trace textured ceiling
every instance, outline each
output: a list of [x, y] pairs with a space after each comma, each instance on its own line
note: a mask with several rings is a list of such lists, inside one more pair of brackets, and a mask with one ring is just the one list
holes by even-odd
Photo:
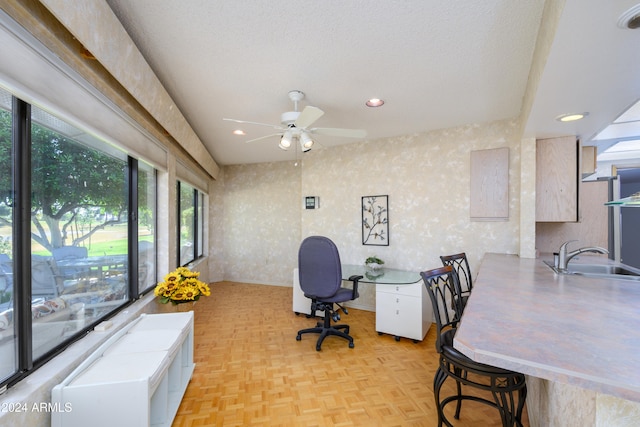
[[[287, 95], [290, 90], [301, 90], [307, 95], [299, 106], [314, 105], [326, 112], [313, 126], [366, 129], [368, 140], [515, 117], [520, 114], [544, 5], [544, 0], [528, 1], [498, 0], [487, 1], [461, 0], [450, 2], [415, 0], [394, 1], [384, 0], [324, 0], [230, 1], [106, 0], [216, 161], [222, 165], [295, 159], [295, 152], [279, 150], [277, 137], [246, 144], [246, 140], [274, 133], [271, 127], [224, 122], [223, 117], [279, 125], [281, 113], [294, 109]], [[317, 136], [320, 149], [354, 141], [342, 138]], [[598, 0], [566, 0], [578, 9], [595, 8], [591, 14], [598, 15]], [[387, 103], [376, 110], [365, 106], [365, 100], [377, 96]], [[629, 1], [615, 0], [605, 6], [613, 15]], [[534, 106], [532, 115], [548, 121], [546, 106]], [[231, 131], [241, 126], [247, 136], [234, 136]], [[553, 86], [546, 75], [540, 84]], [[618, 115], [628, 104], [614, 107]], [[572, 25], [570, 18], [564, 25]]]

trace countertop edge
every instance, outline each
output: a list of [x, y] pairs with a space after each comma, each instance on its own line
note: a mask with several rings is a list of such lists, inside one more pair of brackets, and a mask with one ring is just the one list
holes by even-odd
[[[553, 319], [557, 318], [559, 324], [571, 325], [572, 317], [566, 311], [565, 305], [573, 304], [573, 309], [580, 310], [575, 297], [601, 299], [604, 292], [615, 293], [630, 289], [631, 285], [638, 286], [639, 292], [633, 292], [633, 300], [640, 300], [640, 283], [625, 281], [559, 276], [543, 263], [543, 259], [522, 259], [515, 255], [485, 254], [478, 272], [472, 293], [454, 341], [454, 347], [474, 361], [511, 370], [543, 379], [565, 383], [630, 400], [640, 401], [640, 375], [632, 371], [622, 373], [615, 371], [613, 363], [631, 363], [640, 353], [640, 339], [634, 347], [639, 352], [634, 354], [618, 353], [615, 361], [605, 357], [598, 361], [599, 354], [591, 349], [598, 345], [598, 328], [589, 336], [591, 322], [598, 322], [582, 312], [575, 316], [588, 322], [581, 331], [579, 323], [574, 323], [575, 332], [582, 335], [583, 343], [577, 340], [568, 347], [574, 354], [565, 351], [560, 344], [567, 336], [564, 330], [557, 331]], [[639, 313], [625, 329], [635, 332], [634, 324], [640, 325], [640, 310], [634, 310]], [[491, 318], [497, 313], [513, 317], [512, 321]], [[507, 346], [496, 341], [507, 341], [515, 344]], [[529, 348], [540, 346], [540, 353]], [[601, 369], [589, 369], [590, 363]], [[501, 291], [508, 291], [500, 301]], [[543, 307], [535, 306], [536, 301], [540, 301]], [[575, 363], [566, 363], [573, 357]], [[602, 364], [610, 365], [610, 369], [605, 368]]]

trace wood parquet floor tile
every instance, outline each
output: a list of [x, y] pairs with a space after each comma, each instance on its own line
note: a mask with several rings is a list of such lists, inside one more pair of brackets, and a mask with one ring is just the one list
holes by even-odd
[[[351, 308], [348, 315], [342, 314], [341, 323], [348, 323], [356, 347], [350, 349], [346, 340], [336, 337], [326, 338], [319, 353], [314, 349], [318, 334], [305, 334], [300, 341], [296, 341], [297, 330], [314, 326], [317, 320], [292, 313], [292, 288], [229, 282], [211, 283], [212, 295], [201, 299], [194, 305], [195, 325], [194, 359], [196, 367], [172, 427], [221, 426], [436, 426], [437, 420], [432, 384], [438, 362], [432, 326], [424, 341], [416, 343], [407, 339], [396, 342], [392, 336], [378, 334], [375, 330], [375, 313]], [[449, 408], [449, 417], [456, 427], [500, 426], [497, 411], [475, 402], [464, 402], [460, 420], [453, 419], [453, 408]], [[450, 379], [443, 389], [443, 394], [454, 392]]]

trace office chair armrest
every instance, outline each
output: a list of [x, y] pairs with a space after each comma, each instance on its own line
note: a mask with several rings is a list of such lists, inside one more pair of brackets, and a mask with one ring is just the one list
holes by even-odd
[[353, 275], [349, 277], [349, 281], [351, 281], [353, 282], [353, 286], [352, 299], [354, 299], [357, 297], [358, 293], [358, 281], [364, 277], [361, 275]]

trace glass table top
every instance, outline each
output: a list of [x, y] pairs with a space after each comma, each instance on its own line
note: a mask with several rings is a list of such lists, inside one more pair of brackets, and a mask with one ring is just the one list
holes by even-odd
[[343, 280], [348, 280], [349, 277], [353, 275], [359, 275], [363, 276], [359, 283], [395, 284], [412, 284], [422, 280], [421, 275], [417, 272], [387, 268], [383, 268], [379, 270], [372, 270], [363, 265], [342, 264], [342, 276]]

